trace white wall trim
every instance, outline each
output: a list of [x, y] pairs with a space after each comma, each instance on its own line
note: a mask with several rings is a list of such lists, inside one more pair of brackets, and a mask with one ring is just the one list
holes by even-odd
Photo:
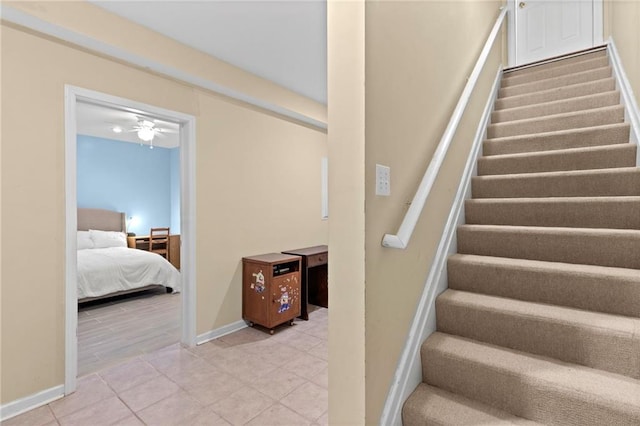
[[44, 390], [20, 399], [5, 404], [0, 407], [0, 421], [5, 421], [11, 418], [54, 401], [63, 397], [65, 393], [64, 387], [62, 384], [54, 387]]
[[1, 16], [4, 20], [88, 49], [176, 79], [200, 87], [207, 89], [239, 101], [243, 102], [319, 129], [327, 130], [327, 123], [247, 94], [238, 90], [232, 89], [209, 80], [130, 52], [95, 39], [88, 36], [48, 22], [11, 7], [3, 3], [1, 7]]
[[197, 336], [196, 344], [199, 345], [224, 336], [232, 333], [242, 329], [248, 327], [247, 323], [243, 319], [238, 321], [234, 322], [204, 333]]
[[163, 120], [179, 123], [181, 127], [180, 135], [182, 208], [181, 213], [181, 269], [183, 294], [182, 301], [182, 345], [195, 346], [196, 313], [195, 246], [196, 227], [195, 214], [195, 150], [196, 144], [195, 117], [193, 116], [98, 92], [65, 84], [65, 237], [65, 378], [64, 393], [69, 394], [76, 390], [77, 362], [77, 254], [76, 248], [77, 212], [77, 155], [76, 150], [77, 142], [76, 103], [81, 101], [138, 113], [145, 112]]
[[326, 220], [329, 218], [329, 208], [328, 199], [329, 195], [328, 190], [328, 157], [322, 157], [321, 162], [321, 219]]
[[610, 60], [616, 80], [616, 87], [621, 93], [621, 100], [625, 107], [625, 122], [631, 123], [630, 142], [638, 145], [636, 166], [640, 166], [640, 110], [636, 98], [629, 80], [624, 69], [615, 42], [611, 36], [608, 41], [608, 51]]
[[[517, 45], [516, 18], [515, 14], [517, 6], [520, 0], [507, 0], [508, 18], [508, 42], [508, 67], [513, 67], [524, 64], [518, 64], [517, 57]], [[604, 13], [603, 0], [592, 0], [593, 22], [593, 30], [592, 47], [594, 47], [604, 43]]]
[[476, 175], [477, 159], [482, 153], [482, 142], [485, 138], [486, 131], [498, 92], [502, 75], [502, 66], [500, 66], [494, 80], [492, 88], [479, 123], [469, 155], [448, 217], [421, 296], [385, 403], [380, 421], [381, 425], [402, 425], [401, 413], [404, 402], [422, 380], [422, 371], [420, 355], [420, 349], [423, 342], [436, 329], [435, 314], [435, 298], [447, 288], [447, 257], [457, 252], [456, 230], [459, 225], [464, 223], [464, 200], [471, 198], [471, 177]]

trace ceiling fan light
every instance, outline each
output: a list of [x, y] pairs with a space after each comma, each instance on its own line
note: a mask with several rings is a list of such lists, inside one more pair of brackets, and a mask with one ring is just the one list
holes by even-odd
[[122, 127], [118, 126], [113, 126], [112, 129], [113, 132], [116, 133], [122, 133], [123, 130]]
[[143, 127], [138, 130], [137, 133], [138, 138], [139, 138], [144, 141], [149, 142], [153, 140], [155, 133], [153, 129], [151, 128]]

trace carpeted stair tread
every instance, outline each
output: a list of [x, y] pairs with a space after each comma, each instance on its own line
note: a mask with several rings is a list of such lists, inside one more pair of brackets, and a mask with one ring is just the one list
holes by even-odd
[[590, 52], [582, 53], [582, 54], [570, 57], [560, 58], [550, 61], [536, 63], [524, 64], [520, 66], [504, 69], [504, 77], [510, 77], [548, 69], [558, 67], [563, 67], [569, 64], [573, 64], [575, 63], [589, 61], [596, 58], [607, 57], [607, 51], [603, 49]]
[[546, 303], [593, 311], [640, 318], [640, 271], [632, 269], [522, 259], [464, 254], [455, 254], [449, 257], [447, 267], [449, 288], [452, 289], [540, 303]]
[[509, 97], [495, 100], [495, 110], [500, 110], [526, 106], [590, 95], [599, 93], [612, 91], [616, 89], [615, 79], [611, 77], [579, 83], [571, 83], [568, 85]]
[[630, 126], [627, 122], [608, 125], [543, 133], [534, 135], [522, 135], [503, 138], [488, 139], [483, 142], [483, 155], [487, 156], [540, 151], [547, 151], [560, 150], [584, 147], [623, 144], [629, 144]]
[[549, 67], [545, 69], [530, 68], [528, 72], [524, 72], [514, 75], [509, 73], [505, 74], [501, 82], [501, 87], [506, 87], [546, 79], [561, 76], [592, 69], [605, 67], [609, 65], [609, 58], [604, 56], [594, 58], [569, 64], [563, 63], [553, 67]]
[[518, 417], [497, 409], [426, 384], [422, 382], [405, 403], [403, 407], [402, 418], [404, 426], [422, 426], [426, 425], [455, 426], [474, 426], [481, 425], [504, 426], [514, 425], [523, 426], [533, 426], [541, 424]]
[[547, 424], [590, 426], [613, 425], [640, 425], [640, 381], [624, 376], [484, 343], [436, 332], [423, 343], [421, 350], [423, 369], [423, 381], [430, 385], [494, 407], [520, 417]]
[[589, 170], [565, 171], [480, 176], [472, 177], [472, 190], [473, 198], [521, 198], [544, 197], [572, 197], [631, 196], [640, 196], [640, 169], [633, 167]]
[[444, 292], [436, 299], [437, 331], [525, 352], [623, 375], [636, 379], [640, 379], [640, 318], [614, 315], [560, 306], [504, 298], [449, 289]]
[[502, 257], [569, 263], [640, 269], [640, 231], [634, 230], [586, 228], [549, 227], [486, 225], [460, 225], [457, 230], [458, 253]]
[[541, 151], [499, 155], [478, 158], [478, 176], [513, 174], [577, 170], [587, 170], [626, 167], [635, 167], [637, 144], [621, 144], [569, 149], [550, 151]]
[[422, 381], [402, 409], [405, 425], [518, 424], [528, 421], [552, 425], [640, 425], [640, 173], [637, 144], [633, 140], [606, 49], [600, 48], [505, 70], [477, 164], [477, 175], [471, 178], [471, 199], [464, 201], [465, 224], [456, 227], [456, 253], [447, 259], [447, 288], [435, 300], [435, 325], [437, 330], [421, 345]]
[[565, 113], [499, 123], [489, 125], [487, 129], [487, 139], [539, 133], [580, 128], [611, 124], [622, 123], [624, 120], [624, 107], [621, 105], [614, 105], [583, 111], [574, 111]]
[[492, 112], [491, 119], [492, 123], [498, 123], [539, 117], [577, 111], [581, 111], [620, 104], [620, 92], [615, 90], [576, 97], [546, 102], [531, 105], [499, 110]]
[[565, 227], [588, 228], [631, 229], [640, 230], [640, 196], [635, 197], [579, 197], [531, 198], [473, 199], [465, 201], [465, 223], [484, 225]]
[[612, 70], [610, 66], [606, 66], [599, 68], [580, 72], [569, 75], [549, 78], [542, 80], [501, 88], [498, 90], [498, 99], [530, 93], [537, 92], [569, 85], [588, 82], [607, 78], [612, 76]]

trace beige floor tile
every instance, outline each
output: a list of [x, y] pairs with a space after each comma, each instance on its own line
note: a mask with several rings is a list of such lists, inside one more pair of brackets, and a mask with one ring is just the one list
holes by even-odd
[[283, 397], [302, 384], [306, 382], [306, 380], [291, 372], [286, 368], [281, 367], [269, 373], [250, 382], [250, 386], [268, 396], [277, 400]]
[[116, 426], [145, 426], [143, 422], [134, 415], [132, 415], [117, 421], [118, 422], [113, 425]]
[[328, 364], [325, 360], [321, 359], [309, 354], [304, 353], [296, 359], [287, 364], [287, 368], [292, 372], [302, 377], [309, 379], [315, 376], [326, 368], [327, 368]]
[[316, 424], [319, 426], [327, 426], [329, 425], [328, 412], [327, 410], [316, 422]]
[[10, 419], [2, 422], [2, 426], [42, 426], [53, 422], [57, 423], [54, 415], [49, 406], [45, 405]]
[[249, 387], [244, 387], [227, 397], [210, 406], [213, 411], [221, 416], [227, 421], [234, 425], [243, 425], [255, 417], [267, 408], [274, 404], [276, 401]]
[[125, 390], [149, 381], [161, 375], [153, 366], [138, 357], [132, 360], [100, 372], [99, 375], [117, 392], [121, 392]]
[[312, 421], [317, 421], [328, 408], [328, 393], [327, 389], [322, 388], [310, 382], [307, 382], [297, 388], [280, 400], [280, 403], [295, 411], [306, 418]]
[[[270, 362], [270, 357], [265, 355], [261, 356], [252, 354], [239, 350], [235, 350], [233, 356], [229, 356], [231, 352], [226, 352], [217, 356], [207, 358], [207, 362], [219, 370], [232, 375], [246, 382], [249, 382], [260, 376], [265, 375], [278, 367]], [[230, 351], [238, 347], [234, 347], [227, 350]]]
[[138, 417], [147, 425], [152, 426], [160, 426], [185, 425], [185, 419], [196, 416], [203, 408], [202, 405], [183, 391], [180, 391], [148, 407], [137, 413]]
[[280, 342], [270, 342], [268, 343], [251, 345], [244, 348], [245, 352], [251, 354], [253, 358], [258, 358], [268, 360], [269, 364], [280, 366], [287, 364], [302, 356], [305, 353]]
[[305, 330], [305, 333], [321, 339], [325, 341], [328, 339], [328, 325], [326, 324], [320, 324], [307, 330]]
[[204, 409], [198, 414], [194, 417], [185, 420], [185, 424], [192, 426], [230, 426], [230, 423], [225, 420], [217, 414], [210, 409]]
[[103, 425], [111, 425], [116, 423], [120, 420], [126, 418], [134, 414], [115, 396], [106, 400], [98, 402], [73, 413], [67, 416], [59, 417], [59, 423], [63, 426], [71, 426], [75, 425], [82, 426], [90, 425], [94, 426]]
[[182, 386], [185, 381], [190, 381], [195, 376], [209, 375], [220, 371], [202, 359], [198, 359], [192, 362], [176, 365], [166, 370], [165, 375], [175, 382]]
[[235, 346], [240, 345], [254, 343], [268, 339], [270, 335], [260, 330], [251, 327], [247, 327], [238, 331], [219, 338], [219, 340], [231, 346]]
[[329, 360], [328, 344], [326, 340], [325, 340], [317, 346], [312, 349], [309, 353], [328, 362]]
[[251, 426], [307, 426], [312, 424], [312, 422], [296, 413], [288, 408], [280, 404], [275, 404], [264, 411], [257, 416], [246, 425]]
[[297, 333], [296, 337], [283, 342], [283, 343], [296, 349], [304, 352], [308, 352], [323, 342], [323, 340], [319, 338], [306, 333]]
[[160, 351], [149, 354], [142, 357], [142, 358], [156, 368], [160, 372], [165, 373], [170, 370], [175, 372], [189, 367], [189, 365], [195, 362], [199, 362], [200, 358], [187, 350], [180, 348], [172, 348], [174, 349]]
[[209, 405], [227, 397], [233, 393], [246, 385], [239, 379], [223, 372], [217, 371], [218, 372], [202, 375], [192, 376], [190, 380], [186, 382], [182, 385], [186, 392], [204, 405]]
[[178, 385], [164, 376], [160, 376], [143, 383], [118, 394], [121, 399], [132, 411], [137, 412], [159, 401], [180, 390]]
[[116, 395], [112, 389], [96, 374], [92, 374], [84, 377], [78, 381], [76, 392], [63, 398], [53, 402], [49, 405], [56, 417], [59, 418], [70, 414], [95, 403]]
[[230, 346], [226, 343], [217, 339], [199, 345], [192, 348], [188, 348], [187, 350], [197, 356], [204, 357], [210, 354], [219, 352], [221, 350]]
[[326, 389], [328, 389], [328, 367], [327, 367], [314, 376], [310, 378], [310, 381]]

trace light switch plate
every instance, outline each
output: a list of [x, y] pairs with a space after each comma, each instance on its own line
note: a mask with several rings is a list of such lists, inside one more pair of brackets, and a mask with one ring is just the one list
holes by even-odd
[[376, 195], [385, 196], [390, 196], [390, 167], [378, 164], [376, 164]]

